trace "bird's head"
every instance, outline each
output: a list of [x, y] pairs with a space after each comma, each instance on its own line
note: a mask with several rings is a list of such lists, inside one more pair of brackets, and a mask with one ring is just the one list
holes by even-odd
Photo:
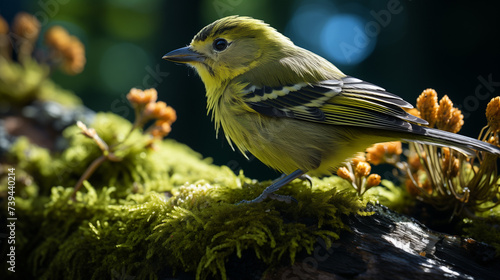
[[224, 81], [230, 80], [239, 75], [246, 72], [260, 64], [275, 59], [280, 59], [275, 54], [284, 54], [283, 50], [293, 44], [290, 40], [262, 21], [248, 17], [236, 16], [230, 16], [218, 20], [203, 28], [192, 40], [189, 46], [172, 51], [163, 56], [163, 59], [175, 62], [186, 63], [194, 67], [207, 87], [211, 83], [219, 84]]

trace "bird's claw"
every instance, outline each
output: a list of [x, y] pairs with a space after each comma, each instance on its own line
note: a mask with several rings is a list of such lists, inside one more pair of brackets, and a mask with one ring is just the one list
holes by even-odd
[[305, 174], [302, 175], [297, 178], [300, 179], [304, 181], [307, 181], [310, 185], [312, 188], [313, 184], [312, 179], [309, 175]]

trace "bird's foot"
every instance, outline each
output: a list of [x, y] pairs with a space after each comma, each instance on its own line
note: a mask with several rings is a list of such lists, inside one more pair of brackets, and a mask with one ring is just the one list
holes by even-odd
[[273, 181], [273, 183], [268, 187], [256, 198], [252, 200], [243, 200], [237, 203], [237, 205], [242, 204], [256, 203], [261, 202], [268, 197], [272, 199], [289, 203], [293, 202], [297, 202], [297, 200], [291, 196], [281, 195], [273, 193], [281, 187], [287, 184], [297, 178], [304, 179], [302, 180], [307, 180], [312, 184], [311, 178], [305, 174], [302, 170], [299, 169], [288, 175], [283, 175], [279, 178]]

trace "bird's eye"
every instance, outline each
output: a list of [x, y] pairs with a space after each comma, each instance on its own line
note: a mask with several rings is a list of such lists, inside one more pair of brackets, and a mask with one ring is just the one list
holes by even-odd
[[213, 46], [214, 50], [218, 51], [222, 51], [226, 49], [228, 47], [229, 43], [228, 44], [227, 40], [221, 38], [217, 38], [213, 43]]

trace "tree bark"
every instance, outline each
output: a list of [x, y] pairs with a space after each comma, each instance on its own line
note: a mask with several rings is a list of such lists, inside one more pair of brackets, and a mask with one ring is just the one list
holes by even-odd
[[349, 217], [347, 222], [351, 228], [351, 232], [344, 232], [331, 248], [327, 249], [323, 240], [318, 241], [314, 251], [311, 255], [302, 256], [294, 265], [280, 268], [276, 272], [266, 276], [265, 279], [287, 279], [291, 280], [314, 279], [486, 279], [500, 279], [500, 260], [492, 246], [474, 240], [448, 235], [430, 230], [425, 226], [415, 220], [391, 211], [380, 205], [370, 205], [368, 210], [376, 213], [368, 217], [356, 215]]

